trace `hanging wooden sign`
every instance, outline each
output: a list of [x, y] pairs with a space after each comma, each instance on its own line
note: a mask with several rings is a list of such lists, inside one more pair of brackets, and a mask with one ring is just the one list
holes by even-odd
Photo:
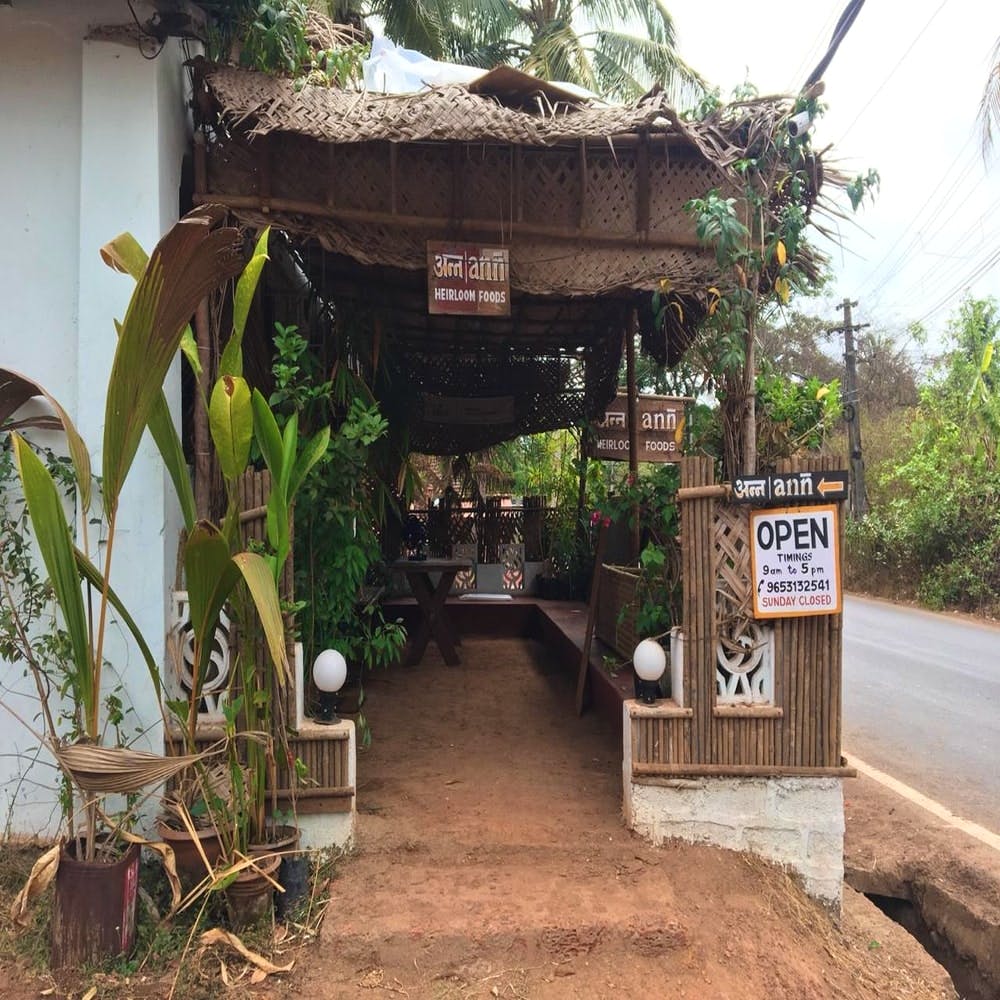
[[466, 243], [427, 241], [428, 313], [435, 314], [510, 316], [509, 253], [506, 247]]
[[[690, 401], [686, 398], [651, 395], [639, 395], [636, 400], [638, 461], [651, 462], [678, 462], [683, 454], [682, 447], [685, 423], [685, 406]], [[592, 434], [587, 445], [587, 455], [592, 458], [625, 461], [629, 460], [628, 403], [627, 394], [620, 394], [607, 406], [602, 420], [591, 425]]]

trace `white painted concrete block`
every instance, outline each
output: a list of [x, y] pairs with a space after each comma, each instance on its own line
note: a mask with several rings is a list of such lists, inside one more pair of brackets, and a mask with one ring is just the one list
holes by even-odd
[[781, 866], [801, 878], [806, 892], [834, 910], [839, 910], [843, 877], [843, 798], [840, 780], [828, 778], [736, 777], [711, 777], [647, 784], [632, 779], [628, 762], [622, 770], [626, 780], [626, 822], [633, 831], [657, 844], [671, 838], [752, 853]]

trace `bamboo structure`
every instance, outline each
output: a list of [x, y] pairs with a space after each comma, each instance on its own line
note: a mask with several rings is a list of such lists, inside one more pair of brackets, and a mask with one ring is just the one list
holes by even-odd
[[[731, 703], [718, 699], [717, 667], [720, 641], [736, 616], [749, 622], [749, 508], [726, 504], [726, 488], [715, 483], [710, 459], [686, 457], [681, 464], [682, 487], [680, 491], [684, 593], [683, 618], [683, 689], [672, 702], [651, 708], [635, 705], [630, 712], [633, 775], [641, 781], [691, 775], [838, 776], [852, 774], [841, 758], [841, 689], [842, 621], [841, 614], [773, 619], [773, 689], [767, 702]], [[835, 459], [784, 462], [779, 472], [826, 471], [838, 468]]]

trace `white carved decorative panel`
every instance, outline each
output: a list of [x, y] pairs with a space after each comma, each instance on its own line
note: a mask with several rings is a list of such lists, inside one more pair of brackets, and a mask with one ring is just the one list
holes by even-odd
[[456, 575], [452, 590], [461, 593], [475, 591], [477, 587], [477, 574], [476, 570], [478, 551], [478, 543], [471, 543], [455, 543], [452, 547], [452, 558], [459, 559], [469, 559], [472, 563], [470, 568], [459, 571]]
[[523, 543], [502, 544], [500, 553], [503, 570], [503, 588], [505, 592], [523, 592], [525, 584], [524, 568], [525, 556], [525, 547]]
[[[174, 654], [167, 686], [169, 698], [188, 698], [193, 682], [194, 652], [194, 636], [190, 622], [188, 595], [186, 591], [173, 591], [172, 596], [171, 628], [170, 632]], [[202, 680], [202, 695], [199, 718], [206, 721], [221, 720], [229, 682], [230, 662], [230, 621], [224, 608], [214, 637], [210, 659], [205, 676]]]
[[716, 644], [716, 657], [717, 703], [724, 704], [742, 703], [769, 704], [773, 702], [774, 682], [773, 629], [752, 620], [742, 619], [736, 626], [733, 634], [723, 634]]

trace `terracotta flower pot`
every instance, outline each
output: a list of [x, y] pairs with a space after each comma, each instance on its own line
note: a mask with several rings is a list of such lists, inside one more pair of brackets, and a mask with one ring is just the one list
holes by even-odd
[[275, 879], [282, 859], [276, 854], [269, 854], [255, 859], [260, 871], [250, 868], [240, 873], [230, 885], [225, 889], [225, 893], [230, 925], [235, 930], [251, 927], [259, 923], [273, 912], [273, 898], [274, 886], [269, 879]]
[[[185, 885], [195, 885], [209, 874], [205, 866], [205, 860], [213, 869], [222, 854], [223, 846], [219, 831], [214, 827], [195, 830], [197, 837], [192, 837], [189, 831], [174, 829], [161, 820], [157, 824], [157, 836], [173, 849], [178, 876]], [[204, 852], [204, 861], [200, 852]]]

